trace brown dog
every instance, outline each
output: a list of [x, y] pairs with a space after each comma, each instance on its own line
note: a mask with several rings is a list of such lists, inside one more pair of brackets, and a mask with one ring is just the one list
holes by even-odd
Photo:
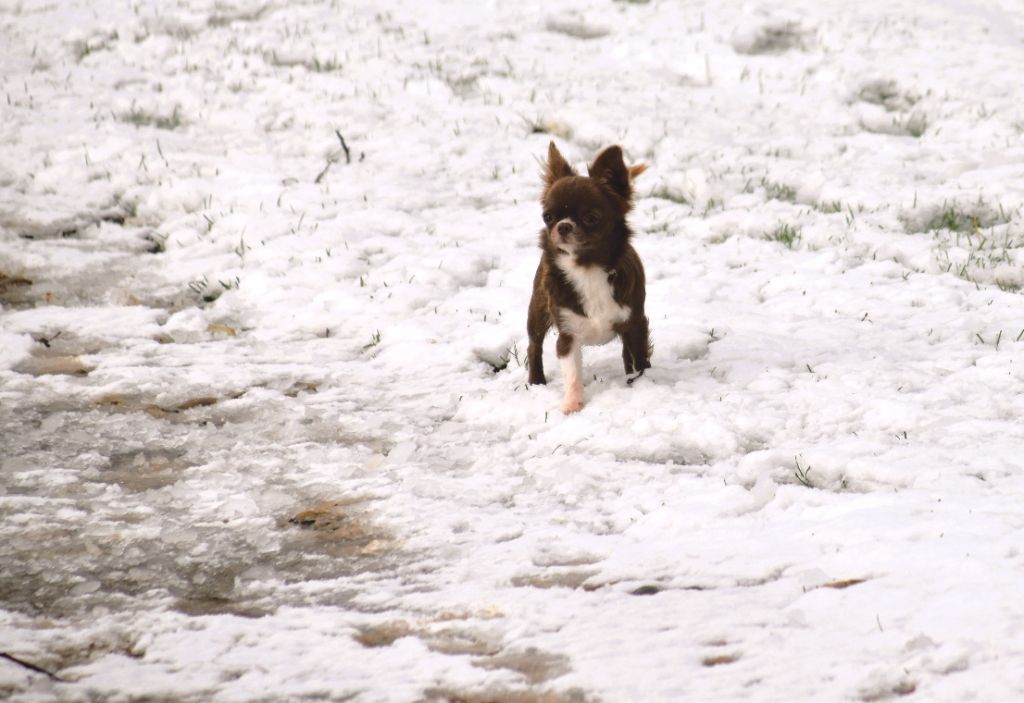
[[601, 345], [618, 336], [622, 341], [625, 373], [640, 373], [650, 367], [651, 345], [645, 311], [645, 276], [641, 260], [629, 242], [631, 231], [625, 219], [632, 206], [632, 179], [646, 169], [643, 165], [627, 168], [620, 146], [610, 146], [598, 155], [588, 169], [588, 176], [581, 176], [566, 162], [552, 141], [549, 147], [542, 197], [544, 228], [540, 233], [541, 260], [536, 273], [528, 317], [528, 346], [529, 383], [545, 384], [542, 354], [544, 336], [553, 324], [560, 332], [555, 346], [565, 377], [565, 393], [562, 410], [568, 414], [583, 408], [581, 345]]

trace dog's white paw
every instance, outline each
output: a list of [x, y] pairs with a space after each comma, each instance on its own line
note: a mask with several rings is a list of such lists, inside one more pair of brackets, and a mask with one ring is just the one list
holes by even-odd
[[563, 402], [561, 408], [563, 413], [566, 415], [581, 411], [583, 407], [583, 401], [581, 397], [566, 397]]

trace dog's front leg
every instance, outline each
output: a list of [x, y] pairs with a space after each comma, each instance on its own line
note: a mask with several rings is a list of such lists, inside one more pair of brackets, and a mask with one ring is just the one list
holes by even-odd
[[583, 408], [582, 372], [582, 351], [580, 343], [569, 333], [560, 333], [556, 345], [556, 350], [563, 373], [565, 388], [562, 410], [565, 414], [577, 412]]

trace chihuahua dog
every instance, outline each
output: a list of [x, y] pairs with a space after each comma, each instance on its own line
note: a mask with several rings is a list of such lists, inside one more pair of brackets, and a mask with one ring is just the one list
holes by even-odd
[[645, 310], [645, 273], [640, 259], [630, 242], [631, 231], [625, 219], [632, 206], [632, 180], [647, 168], [642, 165], [626, 167], [620, 146], [611, 146], [602, 151], [588, 167], [588, 176], [579, 176], [551, 142], [543, 174], [542, 211], [544, 226], [540, 234], [541, 259], [536, 272], [528, 316], [528, 366], [530, 384], [546, 384], [542, 355], [544, 337], [553, 324], [559, 332], [556, 347], [566, 385], [562, 410], [566, 415], [583, 409], [582, 372], [582, 345], [603, 345], [618, 335], [623, 345], [622, 357], [626, 374], [641, 373], [650, 366], [651, 347]]

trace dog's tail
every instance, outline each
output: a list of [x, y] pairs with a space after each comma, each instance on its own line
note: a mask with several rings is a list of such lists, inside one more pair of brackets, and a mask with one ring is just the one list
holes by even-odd
[[634, 180], [648, 169], [648, 165], [640, 163], [642, 164], [635, 164], [629, 167], [628, 166], [628, 170], [630, 181]]

